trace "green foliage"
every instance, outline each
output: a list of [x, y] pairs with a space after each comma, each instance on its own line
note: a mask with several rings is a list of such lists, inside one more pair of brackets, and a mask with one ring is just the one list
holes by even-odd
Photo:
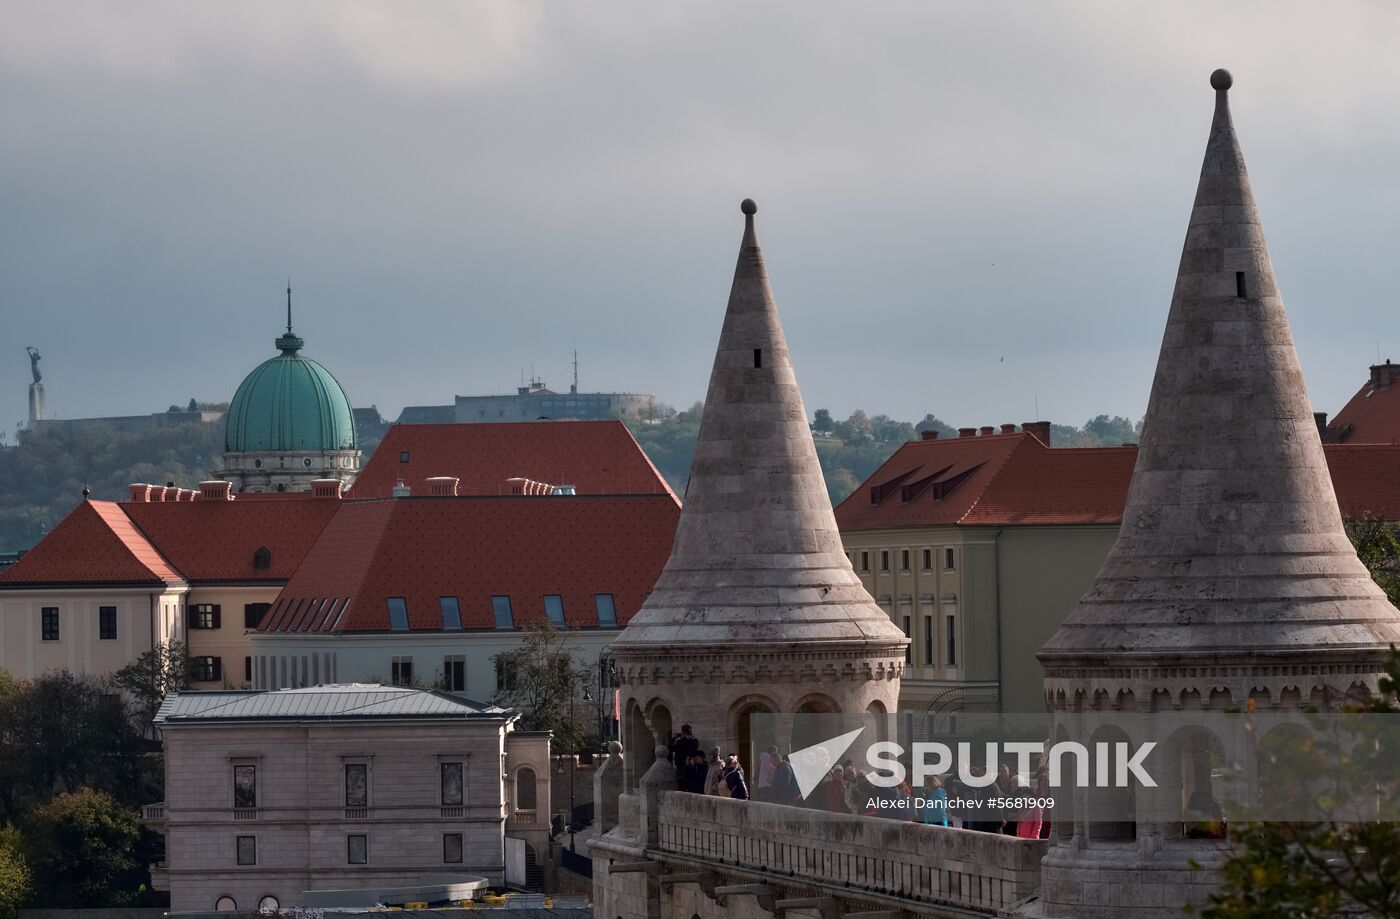
[[223, 447], [223, 425], [192, 422], [133, 431], [118, 430], [108, 425], [96, 423], [75, 429], [60, 425], [40, 425], [21, 432], [17, 446], [0, 450], [0, 551], [30, 548], [80, 502], [84, 485], [89, 487], [95, 499], [116, 500], [125, 499], [129, 482], [171, 482], [194, 489], [220, 463]]
[[548, 730], [553, 732], [552, 748], [557, 753], [565, 754], [585, 751], [597, 717], [595, 702], [584, 699], [585, 691], [596, 682], [596, 670], [578, 666], [570, 648], [567, 634], [542, 621], [525, 626], [523, 640], [517, 648], [493, 656], [502, 687], [494, 695], [492, 701], [497, 705], [520, 710], [523, 714], [518, 726], [525, 730]]
[[154, 732], [152, 721], [162, 701], [170, 692], [189, 688], [191, 681], [191, 660], [183, 644], [170, 641], [144, 652], [135, 660], [114, 673], [112, 678], [115, 685], [128, 693], [132, 701], [133, 718], [144, 732]]
[[138, 901], [144, 878], [144, 867], [137, 861], [141, 832], [136, 813], [108, 794], [81, 787], [77, 791], [61, 794], [30, 812], [25, 822], [25, 840], [36, 897], [43, 897], [34, 904], [54, 908], [126, 906]]
[[10, 823], [0, 827], [0, 919], [14, 919], [17, 909], [24, 900], [30, 888], [30, 874], [28, 864], [24, 856], [22, 838], [17, 828]]
[[1400, 606], [1400, 541], [1397, 537], [1395, 524], [1370, 516], [1346, 521], [1346, 529], [1360, 559], [1368, 568], [1373, 578], [1386, 594], [1392, 604]]

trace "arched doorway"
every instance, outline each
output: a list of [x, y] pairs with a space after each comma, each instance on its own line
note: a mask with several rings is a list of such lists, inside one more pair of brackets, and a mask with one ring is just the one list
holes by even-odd
[[533, 769], [527, 766], [519, 769], [515, 777], [515, 803], [516, 811], [534, 812], [537, 807], [537, 786], [536, 775]]
[[737, 755], [752, 795], [758, 781], [757, 768], [758, 753], [769, 746], [777, 744], [778, 740], [773, 734], [774, 718], [765, 718], [756, 724], [754, 716], [775, 714], [775, 706], [771, 701], [760, 697], [750, 697], [736, 702], [732, 709], [732, 734], [736, 739], [737, 749], [723, 752], [727, 755], [731, 753]]

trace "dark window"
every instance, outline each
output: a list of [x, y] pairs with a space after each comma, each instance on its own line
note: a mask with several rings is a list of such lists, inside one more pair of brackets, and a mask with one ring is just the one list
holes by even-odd
[[535, 772], [530, 767], [523, 767], [516, 773], [516, 800], [515, 805], [517, 810], [534, 811], [537, 807], [537, 781]]
[[462, 628], [458, 598], [453, 596], [440, 597], [440, 607], [443, 623], [443, 628], [456, 630]]
[[946, 648], [945, 661], [946, 666], [957, 666], [956, 645], [956, 631], [955, 618], [949, 615], [946, 619], [946, 640], [947, 644]]
[[762, 368], [762, 349], [754, 349], [753, 353], [754, 366], [757, 370]]
[[496, 629], [510, 629], [514, 628], [512, 608], [509, 596], [492, 596], [491, 601]]
[[946, 548], [944, 551], [944, 568], [947, 570], [951, 570], [955, 567], [954, 563], [955, 559], [954, 548]]
[[595, 603], [600, 627], [615, 629], [618, 625], [613, 594], [595, 594]]
[[1245, 272], [1238, 270], [1235, 274], [1237, 297], [1242, 298], [1247, 297], [1247, 290], [1246, 285]]
[[931, 666], [934, 662], [934, 639], [933, 616], [924, 616], [924, 663]]
[[[911, 637], [911, 617], [907, 615], [903, 617], [902, 628], [906, 637]], [[906, 646], [905, 659], [907, 664], [912, 664], [912, 643]]]
[[235, 765], [233, 775], [234, 782], [233, 789], [233, 804], [235, 808], [255, 808], [257, 804], [257, 767], [253, 765]]
[[400, 452], [399, 463], [409, 463], [410, 455], [409, 451], [405, 450]]
[[451, 692], [465, 692], [465, 658], [461, 656], [449, 656], [444, 659], [443, 678], [443, 685], [445, 690]]
[[270, 568], [271, 560], [271, 553], [267, 546], [261, 546], [255, 551], [253, 559], [253, 566], [255, 570], [265, 570]]
[[250, 629], [256, 629], [272, 604], [266, 603], [253, 603], [251, 604], [245, 604], [245, 628]]
[[391, 629], [397, 631], [407, 630], [409, 626], [405, 600], [401, 597], [388, 597], [387, 604]]
[[190, 629], [208, 630], [221, 628], [221, 607], [216, 604], [194, 604], [191, 608]]
[[103, 640], [113, 640], [117, 638], [117, 608], [113, 606], [100, 606], [99, 611], [99, 638]]
[[358, 865], [367, 864], [368, 847], [367, 842], [367, 835], [358, 834], [347, 836], [347, 864]]
[[463, 862], [463, 834], [457, 833], [443, 834], [443, 863], [457, 864]]
[[563, 600], [561, 595], [544, 595], [544, 602], [545, 609], [549, 622], [556, 627], [561, 628], [565, 626], [564, 609]]
[[253, 677], [253, 660], [251, 656], [245, 656], [244, 679], [245, 682], [251, 684]]
[[236, 860], [238, 865], [256, 865], [256, 836], [238, 836], [236, 847], [237, 851]]
[[41, 640], [46, 641], [58, 641], [60, 637], [59, 609], [55, 607], [42, 607], [41, 612]]
[[344, 765], [345, 807], [368, 807], [368, 766], [364, 763], [349, 763]]
[[886, 572], [890, 570], [890, 559], [888, 550], [881, 550], [880, 555], [880, 570]]
[[906, 571], [910, 570], [910, 556], [909, 551], [906, 549], [901, 551], [901, 564], [900, 566], [902, 571]]
[[496, 672], [496, 679], [497, 691], [506, 690], [514, 688], [515, 672], [514, 666], [510, 662], [497, 658], [495, 662]]
[[861, 571], [870, 571], [870, 555], [868, 551], [863, 551], [860, 553], [861, 559]]
[[924, 570], [928, 570], [932, 568], [932, 549], [924, 549], [922, 552], [922, 567]]
[[199, 682], [210, 682], [222, 680], [221, 658], [210, 656], [197, 656], [191, 658], [192, 680]]
[[394, 686], [407, 686], [413, 683], [413, 657], [393, 657], [391, 661], [391, 681]]
[[464, 771], [462, 762], [441, 762], [440, 767], [440, 782], [441, 802], [442, 806], [459, 806], [464, 804]]

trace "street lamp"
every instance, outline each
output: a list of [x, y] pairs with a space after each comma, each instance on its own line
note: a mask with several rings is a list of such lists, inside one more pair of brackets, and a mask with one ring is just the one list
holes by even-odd
[[[575, 810], [577, 755], [576, 749], [571, 753], [574, 760], [571, 764], [570, 779], [570, 807], [569, 811], [570, 853], [576, 852], [575, 843]], [[571, 692], [570, 705], [570, 737], [572, 741], [575, 734], [575, 699]], [[592, 702], [593, 700], [586, 687], [582, 692], [584, 702]]]

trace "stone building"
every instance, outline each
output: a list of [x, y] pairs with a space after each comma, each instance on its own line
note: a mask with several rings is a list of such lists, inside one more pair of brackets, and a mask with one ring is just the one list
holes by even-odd
[[[1246, 706], [1279, 711], [1335, 707], [1351, 690], [1374, 687], [1390, 645], [1400, 643], [1400, 614], [1373, 582], [1347, 539], [1229, 110], [1230, 73], [1212, 73], [1215, 111], [1120, 532], [1096, 581], [1040, 653], [1057, 736], [1075, 737], [1083, 712], [1151, 713], [1220, 711]], [[1087, 816], [1112, 793], [1092, 791], [1056, 820], [1057, 842], [1044, 860], [1039, 915], [1072, 917], [1180, 915], [1183, 900], [1199, 900], [1220, 878], [1217, 869], [1232, 849], [1225, 839], [1186, 837], [1180, 818], [1166, 822], [1151, 815], [1184, 813], [1189, 793], [1221, 796], [1208, 762], [1220, 741], [1205, 728], [1183, 729], [1164, 738], [1123, 718], [1127, 730], [1095, 739], [1158, 743], [1180, 773], [1126, 801], [1126, 821], [1094, 821]]]
[[337, 479], [349, 485], [359, 470], [360, 454], [353, 410], [340, 384], [325, 367], [299, 353], [306, 342], [293, 333], [289, 287], [286, 332], [274, 342], [281, 353], [258, 366], [239, 384], [226, 415], [225, 450], [221, 467], [213, 476], [233, 483], [236, 492], [307, 491], [315, 479]]
[[164, 835], [165, 861], [152, 872], [156, 887], [170, 891], [172, 911], [238, 911], [306, 905], [309, 891], [360, 890], [455, 884], [481, 879], [495, 886], [505, 882], [506, 836], [524, 839], [536, 851], [548, 838], [537, 802], [550, 800], [549, 735], [515, 732], [517, 713], [430, 691], [371, 685], [329, 685], [276, 692], [180, 692], [167, 697], [156, 718], [165, 754], [165, 801], [143, 808], [143, 822]]

